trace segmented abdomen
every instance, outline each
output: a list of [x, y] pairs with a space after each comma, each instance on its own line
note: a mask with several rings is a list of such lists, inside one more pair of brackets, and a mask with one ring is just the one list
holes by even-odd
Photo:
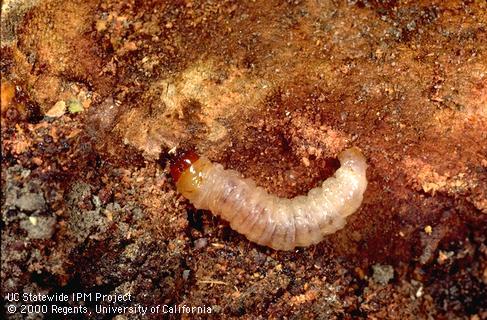
[[339, 155], [341, 166], [334, 175], [323, 182], [321, 186], [310, 190], [307, 196], [298, 196], [292, 199], [282, 198], [270, 194], [251, 180], [241, 178], [237, 172], [232, 170], [226, 170], [219, 164], [214, 164], [205, 158], [201, 158], [190, 164], [177, 183], [179, 189], [193, 204], [196, 208], [206, 209], [228, 221], [233, 229], [247, 237], [251, 241], [280, 250], [290, 250], [296, 247], [304, 247], [320, 242], [324, 236], [344, 227], [346, 217], [358, 209], [362, 201], [364, 192], [367, 187], [365, 158], [357, 148], [351, 148], [346, 150]]

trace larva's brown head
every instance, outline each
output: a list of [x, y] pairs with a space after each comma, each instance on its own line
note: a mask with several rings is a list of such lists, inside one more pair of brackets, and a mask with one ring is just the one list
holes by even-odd
[[193, 151], [185, 151], [178, 154], [172, 159], [170, 167], [170, 172], [173, 179], [176, 184], [185, 170], [190, 168], [195, 162], [199, 160], [199, 156]]
[[178, 191], [189, 200], [193, 200], [194, 197], [197, 197], [200, 187], [204, 180], [204, 174], [211, 166], [209, 160], [203, 157], [201, 159], [194, 151], [187, 151], [179, 154], [174, 158], [171, 164], [170, 169], [172, 177], [176, 185]]

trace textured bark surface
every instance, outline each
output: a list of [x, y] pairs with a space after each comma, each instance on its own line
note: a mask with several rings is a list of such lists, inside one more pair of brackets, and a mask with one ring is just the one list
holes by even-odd
[[[310, 318], [486, 318], [487, 246], [487, 5], [485, 1], [96, 1], [7, 1], [2, 2], [1, 58], [2, 216], [2, 292], [63, 293], [132, 293], [133, 304], [211, 306], [215, 317]], [[290, 198], [315, 187], [338, 167], [337, 153], [355, 144], [364, 152], [368, 162], [368, 186], [361, 209], [350, 217], [346, 227], [315, 246], [290, 252], [278, 252], [252, 244], [208, 212], [196, 211], [177, 193], [169, 173], [169, 149], [190, 148], [250, 178], [271, 193]], [[95, 313], [95, 303], [87, 303], [87, 318], [106, 319], [114, 316]], [[193, 315], [165, 314], [169, 318], [193, 318]], [[13, 319], [28, 318], [17, 313], [7, 315]]]

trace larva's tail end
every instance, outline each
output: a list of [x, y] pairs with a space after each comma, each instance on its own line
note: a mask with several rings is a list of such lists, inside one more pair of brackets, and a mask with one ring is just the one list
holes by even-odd
[[361, 151], [358, 147], [352, 147], [350, 148], [345, 150], [341, 152], [338, 156], [340, 162], [342, 166], [349, 166], [353, 167], [357, 169], [365, 170], [367, 166], [365, 157]]
[[193, 150], [188, 150], [179, 152], [172, 158], [170, 168], [170, 172], [174, 182], [178, 181], [184, 171], [186, 170], [194, 163], [200, 158]]

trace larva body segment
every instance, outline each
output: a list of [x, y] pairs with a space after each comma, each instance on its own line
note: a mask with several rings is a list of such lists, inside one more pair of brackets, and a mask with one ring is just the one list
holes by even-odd
[[296, 247], [305, 247], [320, 242], [324, 236], [344, 227], [347, 217], [359, 208], [367, 185], [366, 174], [366, 160], [358, 148], [349, 148], [338, 156], [341, 166], [334, 175], [323, 182], [321, 186], [311, 189], [306, 196], [298, 196], [292, 199], [280, 198], [270, 194], [250, 180], [242, 178], [236, 171], [226, 170], [219, 164], [214, 164], [204, 157], [199, 158], [193, 153], [185, 153], [172, 164], [171, 171], [178, 190], [199, 209], [206, 209], [228, 221], [233, 229], [247, 237], [250, 241], [279, 250], [290, 250]]

